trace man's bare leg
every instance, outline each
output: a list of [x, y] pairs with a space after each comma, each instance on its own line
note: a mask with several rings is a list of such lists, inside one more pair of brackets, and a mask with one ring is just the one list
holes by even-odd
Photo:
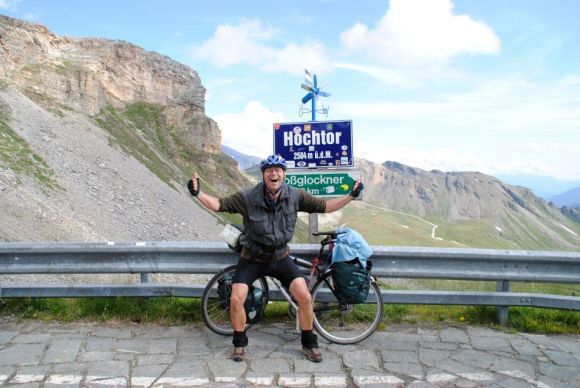
[[241, 283], [234, 283], [232, 286], [232, 294], [230, 300], [230, 317], [234, 331], [234, 336], [233, 340], [234, 350], [232, 354], [232, 359], [235, 361], [243, 361], [245, 353], [244, 349], [248, 343], [248, 339], [245, 332], [246, 320], [244, 305], [249, 289], [248, 285]]
[[322, 362], [322, 356], [318, 346], [317, 337], [313, 332], [313, 325], [314, 315], [311, 295], [308, 289], [305, 279], [301, 277], [293, 280], [290, 286], [290, 291], [297, 302], [299, 306], [299, 323], [302, 331], [301, 335], [302, 349], [308, 359], [314, 362]]

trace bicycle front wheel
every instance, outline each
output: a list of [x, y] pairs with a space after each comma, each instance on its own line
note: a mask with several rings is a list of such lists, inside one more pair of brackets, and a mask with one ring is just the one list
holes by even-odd
[[[202, 296], [201, 303], [201, 312], [203, 320], [209, 329], [218, 334], [223, 335], [233, 335], [233, 329], [230, 316], [230, 308], [231, 286], [236, 270], [236, 265], [232, 265], [218, 272], [207, 284]], [[265, 310], [268, 300], [268, 285], [265, 278], [259, 278], [252, 284], [256, 287], [260, 287], [263, 291], [264, 299], [263, 307]], [[246, 330], [254, 324], [246, 323]]]
[[378, 285], [373, 281], [371, 282], [368, 296], [364, 304], [346, 304], [339, 302], [334, 291], [334, 286], [330, 272], [316, 282], [312, 289], [312, 301], [314, 309], [314, 327], [321, 336], [330, 341], [339, 344], [352, 344], [360, 342], [373, 334], [382, 320], [383, 314], [383, 299]]

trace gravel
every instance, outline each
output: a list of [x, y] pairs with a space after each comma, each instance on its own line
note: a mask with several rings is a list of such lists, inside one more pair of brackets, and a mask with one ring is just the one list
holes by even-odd
[[[44, 110], [14, 89], [0, 90], [0, 103], [8, 111], [10, 128], [26, 141], [34, 154], [41, 156], [53, 171], [57, 188], [46, 187], [33, 177], [15, 173], [0, 158], [0, 241], [40, 242], [119, 241], [217, 241], [222, 228], [212, 214], [199, 206], [188, 193], [184, 182], [178, 182], [179, 191], [170, 187], [135, 159], [109, 143], [108, 135], [88, 117], [71, 111], [64, 112], [64, 117]], [[86, 282], [87, 278], [81, 275], [27, 275], [26, 281], [33, 282], [57, 281]], [[171, 282], [204, 282], [207, 277], [187, 275], [155, 275], [152, 281]], [[137, 275], [95, 275], [88, 278], [93, 281], [132, 282], [139, 281]], [[0, 276], [2, 282], [17, 282], [21, 277]]]

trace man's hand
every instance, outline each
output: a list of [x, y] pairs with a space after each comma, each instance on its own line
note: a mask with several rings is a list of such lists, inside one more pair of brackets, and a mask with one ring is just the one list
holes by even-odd
[[363, 182], [355, 181], [353, 188], [350, 194], [353, 198], [358, 198], [364, 188]]
[[187, 186], [192, 196], [197, 196], [200, 192], [200, 185], [199, 178], [197, 174], [194, 174], [192, 178], [188, 181]]

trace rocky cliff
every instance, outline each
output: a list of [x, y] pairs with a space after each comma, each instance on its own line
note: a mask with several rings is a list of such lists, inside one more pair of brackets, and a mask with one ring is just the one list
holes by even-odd
[[247, 180], [238, 173], [235, 161], [220, 151], [221, 136], [217, 124], [204, 113], [205, 90], [197, 73], [192, 69], [169, 58], [124, 42], [99, 39], [73, 39], [56, 35], [40, 25], [0, 16], [0, 215], [0, 241], [59, 240], [216, 240], [221, 229], [215, 217], [196, 205], [183, 186], [194, 169], [201, 173], [205, 190], [224, 193], [247, 185]]
[[29, 95], [36, 95], [37, 99], [44, 97], [72, 110], [91, 116], [97, 115], [107, 106], [122, 109], [129, 103], [140, 101], [163, 107], [162, 117], [166, 126], [175, 126], [183, 132], [184, 138], [191, 146], [213, 154], [220, 153], [221, 135], [216, 123], [204, 114], [204, 103], [205, 90], [197, 73], [190, 68], [158, 53], [148, 51], [126, 42], [90, 38], [84, 39], [73, 39], [55, 35], [42, 25], [29, 23], [0, 15], [0, 78], [8, 80]]

